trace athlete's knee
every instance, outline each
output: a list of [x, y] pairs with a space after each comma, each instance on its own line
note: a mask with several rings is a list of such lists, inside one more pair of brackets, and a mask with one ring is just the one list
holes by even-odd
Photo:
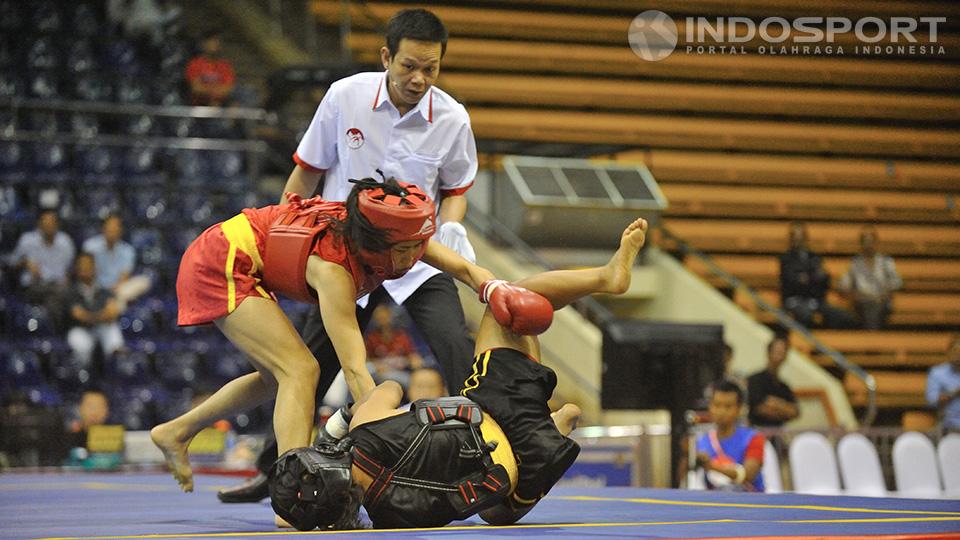
[[298, 355], [287, 358], [278, 364], [277, 372], [274, 374], [280, 384], [288, 383], [309, 384], [315, 387], [319, 379], [320, 371], [318, 363], [309, 354], [302, 357]]

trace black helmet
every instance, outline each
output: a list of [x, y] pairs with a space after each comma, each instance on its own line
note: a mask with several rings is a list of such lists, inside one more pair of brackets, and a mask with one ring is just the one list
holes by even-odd
[[299, 530], [306, 531], [319, 527], [327, 528], [334, 524], [343, 514], [348, 500], [348, 493], [352, 485], [351, 471], [352, 457], [349, 451], [349, 438], [337, 444], [322, 444], [316, 447], [295, 448], [282, 454], [271, 468], [269, 487], [272, 507], [277, 514]]

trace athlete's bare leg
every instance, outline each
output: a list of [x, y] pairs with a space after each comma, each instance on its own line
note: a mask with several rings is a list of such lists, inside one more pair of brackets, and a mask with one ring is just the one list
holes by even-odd
[[168, 465], [184, 491], [192, 491], [192, 472], [187, 455], [188, 444], [197, 433], [217, 420], [249, 409], [276, 397], [274, 412], [274, 426], [280, 454], [290, 449], [309, 445], [313, 419], [315, 393], [319, 372], [317, 363], [283, 312], [275, 302], [262, 298], [251, 297], [246, 299], [228, 316], [216, 321], [217, 326], [251, 361], [259, 372], [240, 377], [227, 384], [198, 406], [177, 418], [153, 428], [151, 435], [154, 442], [163, 452]]
[[[626, 227], [621, 236], [619, 248], [605, 266], [581, 269], [543, 272], [521, 280], [516, 284], [543, 295], [557, 310], [573, 301], [593, 293], [623, 294], [629, 288], [632, 268], [637, 256], [645, 241], [647, 222], [643, 219], [637, 219]], [[492, 348], [501, 347], [513, 348], [524, 352], [534, 358], [539, 358], [539, 342], [534, 336], [521, 336], [501, 327], [488, 310], [483, 317], [478, 332], [475, 351], [478, 353]]]

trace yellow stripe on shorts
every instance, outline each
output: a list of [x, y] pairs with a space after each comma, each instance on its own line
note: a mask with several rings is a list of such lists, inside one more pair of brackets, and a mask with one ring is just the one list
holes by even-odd
[[492, 351], [489, 350], [476, 356], [474, 361], [472, 374], [467, 378], [464, 385], [464, 389], [460, 392], [462, 396], [466, 397], [469, 390], [476, 389], [479, 385], [479, 378], [486, 376], [489, 359]]
[[[250, 275], [261, 271], [263, 267], [263, 262], [257, 247], [255, 235], [248, 219], [245, 214], [241, 213], [221, 223], [221, 228], [230, 245], [225, 265], [225, 274], [227, 282], [228, 304], [228, 313], [232, 313], [236, 308], [236, 286], [233, 276], [233, 271], [236, 255], [238, 249], [249, 256], [252, 262], [252, 267], [249, 272]], [[255, 288], [258, 293], [265, 298], [271, 298], [270, 294], [257, 284]]]

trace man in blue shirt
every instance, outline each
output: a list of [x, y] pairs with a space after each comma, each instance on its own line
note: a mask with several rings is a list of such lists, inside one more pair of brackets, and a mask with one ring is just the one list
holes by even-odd
[[121, 217], [116, 214], [111, 214], [103, 221], [102, 234], [87, 239], [83, 245], [83, 251], [93, 255], [97, 271], [96, 280], [98, 286], [114, 294], [120, 313], [124, 311], [128, 302], [144, 294], [150, 288], [150, 279], [146, 276], [131, 276], [137, 259], [134, 247], [122, 239], [123, 225]]
[[716, 427], [699, 438], [697, 442], [697, 463], [706, 473], [706, 484], [709, 489], [721, 489], [764, 492], [765, 488], [761, 471], [763, 462], [765, 438], [755, 430], [739, 424], [740, 412], [744, 399], [743, 391], [739, 385], [729, 380], [724, 380], [715, 384], [709, 407], [711, 418]]
[[28, 302], [46, 307], [52, 323], [57, 331], [64, 331], [64, 298], [67, 289], [69, 272], [75, 255], [75, 246], [72, 239], [65, 233], [59, 230], [59, 218], [56, 210], [46, 209], [41, 212], [38, 221], [38, 229], [22, 234], [9, 260], [10, 264], [24, 267], [20, 282], [23, 287], [24, 297]]
[[929, 405], [938, 409], [941, 415], [944, 430], [950, 432], [960, 432], [960, 334], [956, 334], [953, 338], [947, 352], [948, 361], [933, 367], [928, 374], [926, 390], [926, 399]]

